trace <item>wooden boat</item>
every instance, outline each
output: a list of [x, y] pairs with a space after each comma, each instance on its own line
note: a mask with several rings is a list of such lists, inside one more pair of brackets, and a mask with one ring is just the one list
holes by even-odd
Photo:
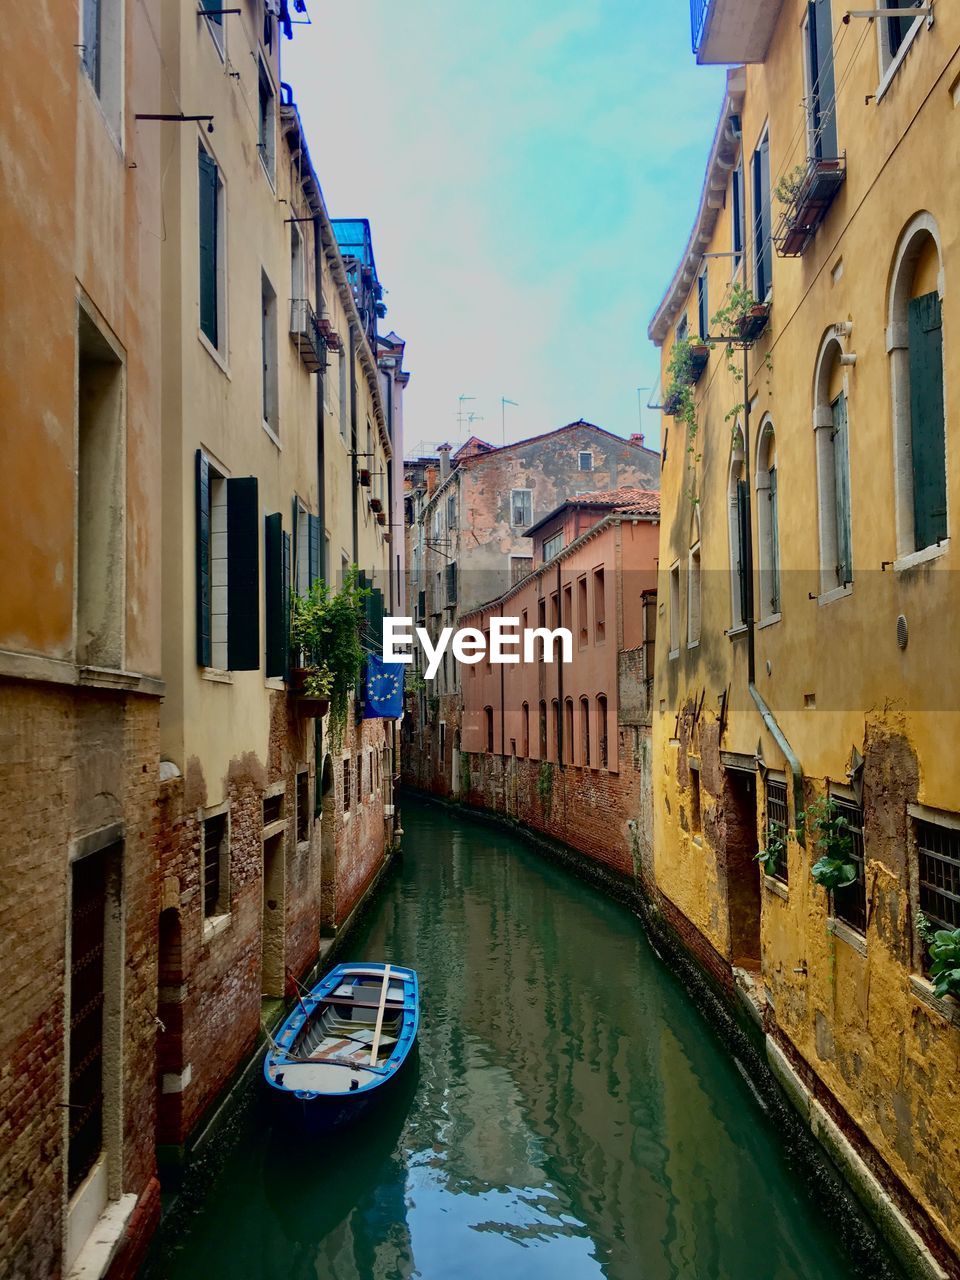
[[381, 963], [339, 964], [308, 994], [301, 998], [282, 1026], [264, 1059], [264, 1077], [271, 1090], [283, 1097], [293, 1114], [323, 1124], [338, 1123], [355, 1115], [400, 1071], [415, 1045], [419, 1019], [419, 991], [416, 971]]

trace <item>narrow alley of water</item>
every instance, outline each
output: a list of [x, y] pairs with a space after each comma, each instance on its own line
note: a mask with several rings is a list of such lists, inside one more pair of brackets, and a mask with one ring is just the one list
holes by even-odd
[[635, 916], [537, 856], [513, 836], [434, 806], [406, 803], [404, 855], [342, 959], [385, 959], [417, 968], [422, 992], [420, 1051], [388, 1098], [360, 1124], [333, 1139], [303, 1140], [272, 1128], [261, 1090], [256, 1089], [199, 1159], [176, 1206], [167, 1216], [146, 1269], [149, 1277], [350, 1280], [475, 1277], [491, 1280], [607, 1277], [611, 1280], [831, 1280], [899, 1275], [883, 1255], [853, 1258], [807, 1188], [740, 1068], [649, 945]]

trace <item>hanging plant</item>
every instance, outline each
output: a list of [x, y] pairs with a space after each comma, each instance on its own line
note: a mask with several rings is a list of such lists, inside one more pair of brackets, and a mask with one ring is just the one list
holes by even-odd
[[815, 845], [821, 855], [811, 868], [811, 874], [815, 882], [829, 892], [846, 887], [857, 880], [857, 867], [853, 859], [853, 837], [847, 821], [831, 798], [827, 796], [816, 800], [806, 811], [806, 821], [815, 833]]
[[793, 204], [806, 185], [808, 174], [808, 164], [799, 164], [788, 174], [784, 174], [778, 181], [773, 191], [773, 195], [782, 206], [788, 207]]
[[[304, 687], [309, 696], [330, 697], [330, 727], [335, 742], [339, 743], [345, 723], [350, 692], [358, 683], [364, 659], [361, 637], [364, 599], [371, 593], [358, 585], [358, 573], [355, 565], [346, 572], [341, 590], [333, 593], [325, 582], [317, 581], [306, 596], [294, 595], [292, 610], [291, 642], [303, 657], [305, 676]], [[310, 693], [311, 686], [324, 692]]]
[[[700, 455], [696, 450], [698, 423], [694, 387], [708, 360], [710, 346], [697, 336], [689, 336], [674, 343], [667, 369], [669, 381], [667, 393], [664, 402], [664, 410], [683, 424], [686, 430], [688, 459], [694, 466], [700, 459]], [[695, 505], [699, 500], [692, 484], [688, 496]]]
[[786, 859], [787, 845], [787, 831], [782, 823], [774, 821], [769, 824], [766, 847], [759, 850], [755, 857], [766, 875], [771, 876], [775, 875], [782, 861]]

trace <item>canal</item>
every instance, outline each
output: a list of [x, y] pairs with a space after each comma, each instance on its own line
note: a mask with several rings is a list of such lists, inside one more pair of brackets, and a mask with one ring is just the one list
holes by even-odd
[[849, 1254], [800, 1175], [742, 1071], [651, 948], [633, 914], [542, 859], [509, 834], [433, 806], [406, 803], [404, 857], [362, 923], [346, 958], [386, 959], [417, 968], [422, 990], [420, 1054], [396, 1092], [357, 1129], [307, 1146], [271, 1129], [260, 1089], [252, 1088], [221, 1133], [205, 1147], [159, 1234], [145, 1273], [153, 1280], [244, 1278], [252, 1280], [399, 1280], [421, 1278], [672, 1280], [831, 1280], [898, 1276], [882, 1255]]

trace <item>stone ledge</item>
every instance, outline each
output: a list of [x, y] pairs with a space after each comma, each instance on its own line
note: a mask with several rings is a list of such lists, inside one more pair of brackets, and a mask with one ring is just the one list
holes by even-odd
[[137, 1196], [133, 1193], [127, 1193], [109, 1205], [98, 1221], [67, 1275], [67, 1280], [98, 1280], [105, 1275], [122, 1242], [125, 1229], [137, 1205]]

